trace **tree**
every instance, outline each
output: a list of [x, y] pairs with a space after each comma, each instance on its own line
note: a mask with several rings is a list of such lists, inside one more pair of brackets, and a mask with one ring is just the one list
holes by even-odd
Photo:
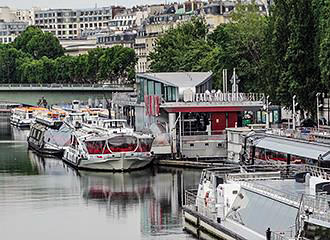
[[169, 71], [169, 72], [178, 71], [192, 71], [196, 66], [199, 60], [201, 60], [207, 53], [210, 50], [206, 43], [206, 36], [208, 31], [207, 26], [201, 18], [193, 18], [192, 21], [186, 22], [181, 24], [177, 27], [169, 30], [157, 39], [155, 48], [150, 54], [149, 58], [151, 62], [150, 67], [152, 71], [164, 72]]
[[30, 26], [22, 33], [15, 40], [13, 44], [15, 48], [23, 51], [24, 52], [28, 53], [36, 59], [39, 59], [44, 56], [53, 59], [64, 55], [64, 50], [60, 44], [59, 40], [51, 33], [46, 33], [42, 32], [38, 27]]
[[[212, 55], [214, 59], [210, 59], [203, 62], [210, 65], [209, 69], [213, 71], [214, 75], [218, 78], [218, 84], [222, 78], [221, 70], [225, 68], [230, 69], [237, 68], [242, 83], [241, 86], [241, 90], [246, 91], [259, 91], [263, 81], [260, 74], [262, 70], [261, 62], [262, 50], [265, 40], [265, 31], [267, 24], [266, 17], [260, 14], [258, 7], [254, 4], [238, 4], [231, 16], [231, 22], [225, 25], [218, 26], [216, 30], [208, 36], [208, 40], [214, 48]], [[215, 68], [211, 66], [216, 66]]]
[[324, 0], [319, 2], [321, 6], [317, 16], [318, 16], [319, 24], [318, 28], [319, 38], [319, 51], [318, 53], [320, 70], [321, 74], [321, 79], [322, 83], [326, 86], [328, 91], [330, 91], [330, 1], [328, 0]]
[[52, 34], [50, 33], [41, 33], [43, 34], [38, 34], [33, 36], [29, 42], [27, 44], [26, 48], [28, 53], [30, 53], [35, 59], [39, 59], [43, 57], [46, 57], [52, 59], [63, 56], [64, 54], [64, 50], [60, 44], [59, 40]]
[[19, 67], [22, 62], [26, 61], [30, 61], [31, 59], [29, 55], [21, 51], [16, 49], [9, 46], [1, 46], [0, 49], [0, 82], [3, 83], [19, 83], [21, 78], [20, 77]]
[[28, 52], [27, 46], [29, 42], [34, 36], [38, 35], [43, 34], [42, 30], [39, 28], [35, 26], [30, 26], [26, 28], [24, 32], [22, 32], [19, 36], [15, 38], [13, 45], [13, 47], [24, 52]]
[[[287, 25], [287, 42], [281, 42], [286, 47], [284, 56], [277, 58], [286, 64], [282, 65], [279, 74], [279, 83], [276, 90], [278, 96], [283, 104], [289, 108], [292, 104], [292, 96], [296, 94], [300, 105], [299, 107], [310, 112], [314, 112], [315, 94], [321, 89], [318, 73], [317, 59], [315, 59], [315, 26], [311, 0], [287, 0], [287, 5], [290, 10], [288, 19], [288, 23], [282, 23]], [[281, 16], [277, 16], [277, 18], [281, 18]]]

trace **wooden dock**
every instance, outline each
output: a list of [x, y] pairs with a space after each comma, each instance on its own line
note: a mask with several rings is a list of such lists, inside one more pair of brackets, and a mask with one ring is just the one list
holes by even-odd
[[156, 160], [155, 159], [154, 164], [162, 166], [182, 167], [185, 168], [203, 168], [216, 167], [220, 167], [225, 165], [225, 161], [221, 162], [220, 161], [214, 162], [196, 161], [177, 160]]

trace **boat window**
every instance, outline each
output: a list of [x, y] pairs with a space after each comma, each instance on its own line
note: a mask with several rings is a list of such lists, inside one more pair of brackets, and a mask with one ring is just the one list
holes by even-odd
[[326, 168], [330, 168], [330, 161], [321, 161], [320, 163], [320, 167]]
[[135, 151], [135, 150], [137, 147], [137, 138], [132, 136], [116, 136], [118, 137], [114, 137], [108, 140], [108, 145], [111, 151], [114, 152], [128, 152]]
[[103, 126], [105, 128], [124, 128], [125, 126], [125, 121], [112, 121], [110, 122], [105, 122]]
[[140, 152], [150, 152], [153, 140], [154, 139], [148, 138], [141, 139], [143, 138], [139, 139], [139, 146], [137, 151]]
[[33, 137], [33, 135], [35, 130], [36, 129], [32, 128], [29, 135], [32, 137]]
[[103, 151], [106, 145], [106, 141], [104, 140], [100, 141], [86, 141], [85, 143], [87, 150], [89, 154], [103, 154]]
[[233, 195], [234, 193], [234, 195], [238, 193], [238, 191], [237, 190], [233, 190], [232, 193]]
[[36, 139], [40, 139], [41, 137], [41, 131], [37, 131], [36, 138]]
[[33, 137], [36, 138], [37, 138], [39, 130], [35, 130], [33, 134]]

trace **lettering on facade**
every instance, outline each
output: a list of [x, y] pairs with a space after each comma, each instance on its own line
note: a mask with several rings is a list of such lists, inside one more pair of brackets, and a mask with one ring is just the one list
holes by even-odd
[[222, 93], [221, 91], [217, 91], [217, 92], [213, 91], [211, 92], [207, 91], [204, 93], [198, 93], [194, 94], [191, 98], [185, 97], [184, 100], [186, 102], [194, 102], [192, 101], [199, 102], [237, 102], [256, 101], [263, 101], [264, 99], [264, 94], [256, 93]]

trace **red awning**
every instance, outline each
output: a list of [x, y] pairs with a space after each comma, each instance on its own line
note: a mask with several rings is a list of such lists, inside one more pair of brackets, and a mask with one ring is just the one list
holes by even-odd
[[197, 106], [195, 107], [190, 106], [186, 107], [168, 107], [164, 108], [164, 110], [170, 113], [187, 112], [235, 112], [242, 111], [242, 108], [240, 107], [226, 106], [214, 106], [210, 107], [202, 106]]

